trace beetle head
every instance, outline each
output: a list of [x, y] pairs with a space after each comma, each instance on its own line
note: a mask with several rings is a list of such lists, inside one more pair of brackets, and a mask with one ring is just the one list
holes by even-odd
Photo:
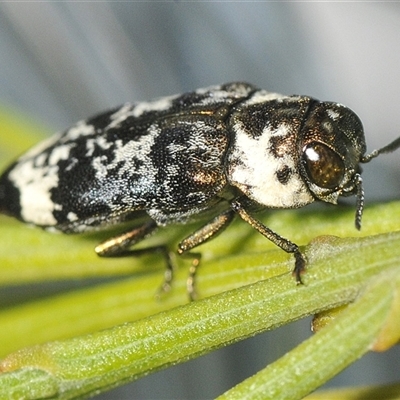
[[315, 101], [310, 107], [307, 118], [302, 128], [300, 148], [301, 154], [300, 170], [314, 196], [320, 200], [336, 204], [339, 196], [356, 195], [356, 209], [355, 226], [360, 229], [364, 203], [364, 193], [362, 183], [360, 163], [366, 163], [380, 154], [390, 152], [400, 147], [400, 138], [383, 148], [366, 155], [366, 147], [363, 126], [357, 115], [350, 109], [340, 104], [328, 102], [321, 102]]

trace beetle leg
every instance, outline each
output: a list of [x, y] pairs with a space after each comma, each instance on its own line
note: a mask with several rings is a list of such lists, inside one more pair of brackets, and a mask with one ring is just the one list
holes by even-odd
[[131, 249], [129, 248], [147, 237], [157, 229], [157, 225], [155, 221], [151, 220], [142, 225], [108, 239], [96, 246], [95, 251], [100, 257], [122, 257], [131, 255], [136, 256], [157, 252], [162, 254], [166, 262], [166, 269], [164, 275], [164, 279], [163, 283], [159, 289], [157, 295], [162, 292], [166, 292], [170, 290], [171, 284], [173, 278], [174, 264], [172, 260], [171, 255], [166, 246], [161, 245], [148, 247], [141, 249]]
[[[138, 256], [149, 253], [156, 252], [161, 252], [165, 258], [167, 267], [164, 276], [164, 281], [157, 293], [166, 292], [170, 290], [173, 278], [174, 266], [170, 253], [166, 246], [155, 246], [142, 249], [129, 249], [129, 247], [137, 243], [147, 237], [157, 228], [157, 224], [152, 220], [147, 223], [106, 240], [98, 245], [95, 249], [96, 253], [102, 257], [117, 257], [131, 255]], [[192, 261], [187, 281], [187, 290], [190, 300], [196, 299], [195, 278], [201, 257], [201, 253], [193, 253], [189, 251], [213, 238], [224, 230], [233, 219], [235, 214], [233, 210], [229, 209], [218, 215], [212, 220], [181, 241], [178, 246], [178, 254], [191, 257]]]
[[190, 250], [213, 238], [224, 230], [232, 221], [235, 215], [233, 210], [229, 209], [218, 215], [212, 220], [181, 241], [178, 246], [178, 254], [185, 256], [189, 256], [193, 258], [191, 266], [189, 270], [189, 275], [187, 281], [187, 290], [190, 300], [194, 300], [196, 298], [195, 279], [198, 267], [200, 263], [201, 255], [200, 253], [192, 253]]
[[125, 255], [129, 247], [137, 243], [145, 238], [151, 234], [157, 227], [156, 222], [151, 220], [144, 224], [106, 240], [95, 247], [95, 251], [99, 256], [104, 257], [110, 257], [122, 255]]
[[240, 200], [236, 199], [231, 204], [232, 209], [246, 222], [250, 225], [265, 237], [280, 248], [288, 253], [293, 253], [295, 260], [295, 266], [293, 272], [294, 275], [298, 284], [302, 283], [301, 279], [301, 275], [305, 268], [306, 261], [303, 255], [296, 244], [281, 236], [267, 227], [259, 221], [253, 218], [247, 211], [241, 203]]

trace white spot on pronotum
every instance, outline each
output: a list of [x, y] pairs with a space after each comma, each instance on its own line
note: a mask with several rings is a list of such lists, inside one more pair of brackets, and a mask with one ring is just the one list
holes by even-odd
[[266, 126], [259, 137], [253, 137], [246, 132], [238, 123], [236, 126], [236, 140], [232, 148], [228, 158], [228, 177], [231, 184], [241, 189], [243, 193], [251, 199], [266, 207], [289, 208], [297, 207], [311, 203], [313, 199], [308, 190], [302, 178], [295, 172], [292, 176], [289, 183], [283, 184], [277, 179], [277, 172], [288, 167], [293, 171], [297, 171], [297, 166], [292, 154], [287, 153], [280, 156], [275, 156], [271, 150], [272, 144], [271, 137], [284, 136], [291, 130], [285, 124], [281, 124], [278, 129], [273, 131]]
[[336, 111], [331, 108], [327, 108], [329, 109], [326, 109], [326, 111], [329, 117], [334, 121], [336, 121], [340, 116], [340, 114]]

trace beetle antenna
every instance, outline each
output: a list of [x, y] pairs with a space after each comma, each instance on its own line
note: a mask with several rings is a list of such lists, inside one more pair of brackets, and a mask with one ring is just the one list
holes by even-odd
[[385, 146], [379, 149], [377, 149], [373, 151], [369, 154], [363, 156], [360, 161], [362, 163], [366, 163], [370, 161], [374, 158], [383, 153], [389, 153], [394, 151], [400, 147], [400, 137], [399, 137], [392, 142]]
[[[362, 179], [360, 173], [356, 173], [354, 177], [354, 184], [356, 188], [356, 206], [355, 225], [358, 230], [362, 229], [361, 228], [361, 221], [363, 212], [364, 204], [364, 192], [362, 184]], [[381, 154], [393, 152], [400, 147], [400, 137], [399, 137], [387, 145], [379, 149], [374, 150], [370, 153], [363, 156], [360, 160], [361, 163], [367, 163], [377, 156]]]
[[356, 189], [356, 207], [355, 222], [355, 226], [357, 230], [361, 230], [361, 222], [364, 206], [364, 192], [363, 188], [361, 175], [358, 173], [354, 175], [354, 182]]

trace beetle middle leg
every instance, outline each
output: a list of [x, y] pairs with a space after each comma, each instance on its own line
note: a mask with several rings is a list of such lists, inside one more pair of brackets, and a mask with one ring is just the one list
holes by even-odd
[[229, 209], [216, 216], [209, 222], [181, 241], [178, 246], [178, 254], [193, 257], [191, 266], [189, 270], [189, 275], [187, 279], [187, 290], [190, 300], [194, 300], [196, 298], [195, 279], [198, 267], [200, 263], [201, 255], [200, 253], [189, 252], [194, 248], [213, 238], [224, 230], [232, 221], [235, 214], [233, 210]]
[[[166, 270], [164, 276], [164, 281], [158, 292], [166, 292], [170, 290], [175, 268], [172, 260], [171, 255], [166, 246], [161, 245], [139, 249], [130, 249], [130, 247], [147, 237], [157, 229], [157, 225], [155, 221], [149, 221], [149, 222], [106, 240], [98, 245], [95, 249], [96, 253], [102, 257], [119, 257], [131, 255], [135, 256], [139, 256], [143, 254], [158, 252], [162, 253], [166, 261]], [[178, 246], [178, 254], [184, 256], [188, 256], [192, 258], [192, 262], [187, 280], [187, 292], [190, 300], [194, 300], [196, 296], [195, 285], [195, 278], [198, 267], [200, 263], [201, 253], [189, 252], [194, 248], [213, 238], [224, 230], [233, 219], [235, 214], [233, 210], [229, 209], [216, 216], [209, 222], [181, 241]]]

